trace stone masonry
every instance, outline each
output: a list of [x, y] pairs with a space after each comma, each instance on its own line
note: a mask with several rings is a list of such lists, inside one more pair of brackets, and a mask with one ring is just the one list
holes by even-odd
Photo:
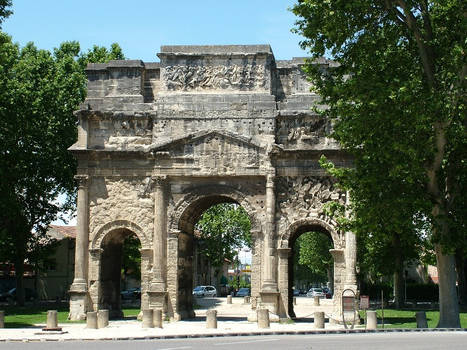
[[[341, 291], [347, 288], [356, 289], [355, 272], [355, 238], [353, 234], [339, 231], [334, 221], [325, 214], [322, 206], [329, 201], [347, 202], [348, 198], [317, 163], [322, 153], [339, 166], [351, 166], [351, 161], [328, 136], [331, 125], [310, 109], [319, 103], [301, 69], [305, 60], [276, 61], [269, 45], [235, 45], [231, 46], [162, 46], [158, 64], [129, 60], [87, 65], [88, 95], [79, 112], [78, 141], [70, 149], [78, 160], [78, 226], [76, 248], [75, 278], [70, 291], [70, 319], [84, 319], [87, 311], [109, 308], [111, 317], [120, 315], [120, 271], [123, 240], [129, 235], [136, 235], [142, 244], [141, 309], [160, 308], [172, 320], [192, 317], [193, 227], [204, 210], [217, 203], [231, 202], [240, 204], [249, 213], [253, 241], [252, 276], [252, 307], [269, 309], [281, 318], [293, 317], [290, 270], [293, 241], [302, 233], [312, 230], [328, 233], [333, 242], [335, 287], [333, 319], [341, 319]], [[323, 60], [315, 63], [326, 69], [332, 62]]]

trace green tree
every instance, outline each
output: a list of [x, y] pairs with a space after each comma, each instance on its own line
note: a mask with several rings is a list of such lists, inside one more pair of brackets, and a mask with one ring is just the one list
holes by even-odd
[[140, 251], [141, 247], [141, 244], [138, 238], [134, 235], [130, 235], [125, 239], [123, 243], [122, 262], [122, 278], [126, 289], [126, 283], [128, 276], [138, 280], [141, 280], [141, 255]]
[[8, 17], [12, 14], [12, 12], [10, 8], [12, 3], [11, 4], [11, 0], [0, 0], [0, 28], [1, 30], [1, 25], [4, 19]]
[[[76, 172], [75, 160], [67, 150], [77, 139], [75, 118], [73, 112], [85, 98], [86, 90], [86, 78], [83, 67], [83, 60], [78, 42], [65, 42], [52, 52], [39, 50], [31, 42], [22, 48], [12, 42], [11, 38], [0, 31], [0, 176], [1, 180], [0, 185], [0, 250], [4, 258], [14, 261], [19, 304], [24, 303], [23, 282], [23, 264], [27, 256], [28, 248], [36, 236], [43, 237], [50, 222], [55, 219], [60, 212], [71, 209], [74, 204], [75, 185], [73, 177]], [[56, 201], [59, 195], [66, 195], [67, 199], [63, 202]]]
[[195, 226], [195, 230], [199, 232], [199, 236], [197, 244], [201, 253], [206, 256], [214, 267], [219, 267], [223, 265], [226, 259], [235, 263], [238, 259], [238, 251], [244, 246], [251, 247], [250, 221], [247, 213], [242, 207], [236, 204], [228, 203], [223, 203], [212, 206], [204, 212]]
[[[388, 0], [384, 1], [304, 0], [294, 6], [293, 12], [300, 16], [295, 29], [305, 37], [302, 46], [309, 49], [314, 59], [328, 53], [338, 62], [328, 69], [316, 64], [308, 64], [306, 69], [316, 89], [329, 107], [322, 113], [334, 120], [334, 136], [355, 158], [355, 168], [335, 175], [348, 178], [349, 191], [356, 207], [363, 198], [359, 194], [364, 182], [369, 182], [371, 192], [367, 198], [370, 204], [378, 203], [378, 196], [389, 213], [404, 216], [399, 220], [392, 220], [391, 229], [384, 228], [368, 233], [398, 235], [401, 241], [412, 241], [413, 229], [408, 229], [410, 220], [427, 220], [431, 225], [430, 232], [434, 241], [439, 276], [440, 298], [440, 316], [439, 327], [460, 327], [454, 258], [454, 241], [465, 240], [465, 232], [454, 229], [454, 211], [458, 209], [453, 203], [465, 194], [455, 192], [451, 169], [458, 169], [463, 158], [458, 151], [466, 141], [465, 87], [467, 70], [465, 33], [467, 32], [466, 3], [454, 0], [431, 1]], [[378, 183], [387, 184], [388, 193]], [[381, 215], [381, 205], [373, 215]]]
[[311, 282], [318, 282], [333, 281], [333, 259], [329, 251], [333, 247], [330, 239], [326, 234], [318, 232], [307, 232], [298, 237], [296, 242], [299, 252], [298, 263], [303, 266], [307, 267], [315, 279]]

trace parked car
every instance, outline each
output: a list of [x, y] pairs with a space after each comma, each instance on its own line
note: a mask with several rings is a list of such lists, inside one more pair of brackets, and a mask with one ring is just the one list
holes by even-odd
[[293, 296], [299, 296], [300, 294], [300, 290], [298, 289], [293, 289]]
[[131, 289], [121, 291], [120, 293], [122, 300], [127, 300], [134, 299], [138, 298], [141, 294], [141, 289], [139, 288], [129, 288]]
[[[16, 289], [16, 287], [15, 287], [4, 293], [0, 294], [0, 301], [6, 301], [10, 302], [15, 301], [17, 300]], [[27, 301], [31, 301], [35, 299], [37, 299], [37, 292], [29, 288], [24, 288], [25, 296], [25, 300]]]
[[250, 296], [250, 288], [240, 288], [236, 294], [237, 297], [241, 297]]
[[198, 297], [216, 297], [217, 295], [217, 291], [215, 287], [211, 286], [196, 286], [193, 290], [193, 296]]
[[311, 287], [307, 293], [307, 297], [316, 297], [324, 298], [325, 296], [325, 294], [322, 288], [318, 288], [314, 287], [312, 289]]

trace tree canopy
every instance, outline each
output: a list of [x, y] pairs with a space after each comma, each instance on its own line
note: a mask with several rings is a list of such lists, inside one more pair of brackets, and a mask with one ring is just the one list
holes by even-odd
[[233, 263], [238, 259], [238, 253], [241, 248], [245, 246], [251, 247], [251, 236], [250, 232], [251, 224], [248, 215], [244, 209], [237, 204], [227, 203], [221, 203], [211, 207], [204, 212], [195, 226], [195, 230], [199, 233], [198, 242], [198, 248], [201, 253], [208, 258], [212, 265], [219, 268], [227, 260]]
[[[115, 43], [109, 51], [96, 47], [87, 53], [80, 53], [80, 45], [76, 42], [65, 42], [51, 52], [39, 49], [31, 42], [21, 49], [7, 34], [0, 32], [0, 179], [0, 249], [3, 258], [15, 261], [18, 289], [21, 291], [22, 265], [27, 255], [28, 247], [33, 241], [32, 231], [37, 235], [43, 235], [51, 221], [55, 219], [59, 212], [72, 208], [74, 204], [75, 185], [73, 177], [76, 172], [76, 163], [68, 149], [77, 139], [76, 120], [73, 114], [85, 97], [87, 80], [84, 71], [85, 64], [96, 59], [101, 61], [123, 57], [121, 50]], [[68, 199], [62, 201], [57, 200], [59, 194]]]
[[336, 169], [328, 164], [328, 169], [349, 189], [353, 204], [353, 228], [362, 233], [385, 237], [397, 244], [390, 245], [395, 252], [399, 243], [404, 253], [410, 253], [426, 231], [422, 228], [427, 222], [431, 225], [429, 233], [435, 244], [440, 288], [440, 327], [460, 327], [453, 253], [456, 241], [465, 239], [465, 213], [458, 203], [464, 203], [466, 194], [457, 191], [465, 186], [465, 156], [466, 134], [465, 91], [467, 67], [465, 34], [467, 30], [466, 2], [453, 0], [437, 1], [388, 0], [384, 1], [304, 0], [298, 2], [291, 10], [300, 17], [294, 29], [305, 37], [302, 46], [310, 51], [313, 59], [327, 54], [337, 62], [327, 67], [308, 61], [306, 71], [327, 108], [320, 112], [334, 121], [333, 137], [354, 156], [355, 168], [346, 170]]

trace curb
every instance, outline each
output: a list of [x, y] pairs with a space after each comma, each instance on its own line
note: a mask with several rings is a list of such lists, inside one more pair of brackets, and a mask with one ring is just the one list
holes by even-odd
[[11, 339], [0, 339], [0, 342], [48, 342], [46, 341], [57, 342], [84, 341], [117, 341], [140, 340], [175, 339], [200, 338], [234, 337], [254, 336], [277, 335], [300, 335], [347, 334], [378, 333], [387, 333], [430, 332], [434, 333], [439, 332], [467, 332], [467, 328], [415, 328], [411, 329], [397, 328], [389, 328], [385, 329], [379, 329], [369, 330], [365, 329], [321, 330], [291, 331], [254, 331], [248, 332], [226, 333], [198, 334], [161, 335], [147, 336], [139, 336], [133, 337], [129, 336], [98, 338], [70, 338], [66, 339], [50, 338], [33, 338]]

